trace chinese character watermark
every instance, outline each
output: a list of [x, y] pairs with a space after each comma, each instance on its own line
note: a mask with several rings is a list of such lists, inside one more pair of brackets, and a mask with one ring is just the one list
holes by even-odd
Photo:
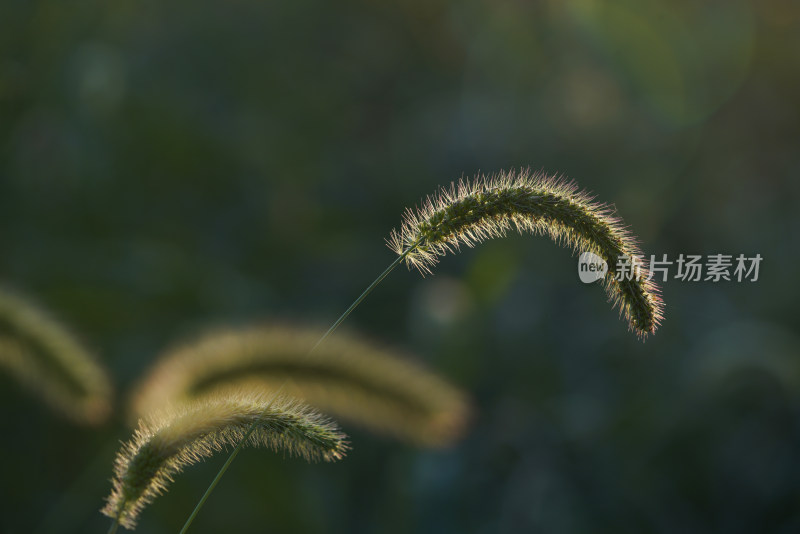
[[[622, 256], [617, 259], [612, 274], [617, 281], [646, 279], [665, 282], [670, 279], [689, 282], [708, 281], [712, 282], [729, 281], [743, 282], [742, 281], [756, 282], [759, 277], [759, 270], [762, 258], [760, 254], [750, 257], [740, 254], [735, 257], [728, 254], [710, 254], [706, 256], [687, 254], [680, 254], [673, 262], [664, 254], [659, 258], [652, 254], [649, 259], [649, 269], [644, 268], [644, 258], [640, 256]], [[591, 283], [605, 277], [609, 270], [608, 262], [601, 257], [590, 252], [584, 252], [579, 257], [578, 275], [583, 283]]]

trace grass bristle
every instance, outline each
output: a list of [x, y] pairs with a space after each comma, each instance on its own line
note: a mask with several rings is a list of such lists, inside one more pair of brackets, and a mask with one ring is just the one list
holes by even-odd
[[469, 411], [467, 400], [461, 392], [420, 365], [392, 351], [377, 347], [351, 334], [338, 333], [309, 355], [310, 349], [322, 333], [314, 329], [284, 326], [264, 326], [210, 333], [193, 342], [167, 352], [135, 390], [131, 405], [133, 416], [141, 416], [165, 404], [175, 404], [231, 390], [272, 391], [282, 386], [284, 393], [304, 400], [324, 412], [381, 433], [393, 435], [420, 445], [439, 446], [450, 444], [463, 433]]
[[115, 461], [112, 491], [102, 512], [109, 517], [117, 519], [122, 526], [132, 529], [141, 510], [165, 491], [176, 475], [186, 467], [205, 459], [229, 446], [236, 446], [244, 437], [252, 424], [257, 424], [246, 445], [284, 451], [306, 459], [331, 461], [341, 459], [349, 448], [344, 435], [333, 423], [306, 405], [285, 396], [276, 397], [246, 392], [221, 396], [211, 396], [175, 407], [169, 407], [140, 421], [132, 439], [123, 445]]
[[[505, 236], [509, 230], [538, 235], [547, 235], [557, 243], [579, 252], [591, 252], [606, 260], [608, 267], [603, 283], [609, 299], [626, 319], [631, 330], [641, 337], [655, 332], [663, 317], [663, 304], [658, 286], [647, 278], [648, 268], [635, 239], [616, 216], [613, 206], [594, 202], [593, 197], [577, 188], [575, 184], [562, 179], [520, 170], [479, 177], [472, 180], [462, 180], [427, 197], [419, 208], [406, 210], [401, 230], [393, 230], [388, 241], [390, 248], [404, 257], [408, 266], [417, 268], [422, 274], [429, 273], [440, 257], [459, 250], [461, 245], [472, 246], [487, 239]], [[627, 257], [644, 276], [617, 280], [617, 261]]]

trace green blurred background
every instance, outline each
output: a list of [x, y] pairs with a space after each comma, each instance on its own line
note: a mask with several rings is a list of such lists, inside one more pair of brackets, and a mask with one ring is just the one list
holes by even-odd
[[[77, 331], [114, 375], [118, 402], [163, 348], [213, 326], [276, 318], [325, 326], [394, 258], [383, 242], [405, 207], [462, 175], [524, 166], [566, 175], [615, 206], [650, 254], [761, 254], [764, 258], [757, 283], [665, 282], [666, 320], [657, 334], [640, 343], [610, 308], [600, 287], [580, 284], [574, 256], [543, 238], [508, 237], [444, 259], [432, 278], [397, 269], [347, 322], [349, 327], [385, 344], [407, 349], [473, 396], [476, 413], [467, 437], [449, 451], [420, 450], [347, 427], [354, 450], [340, 463], [316, 465], [248, 449], [234, 464], [196, 521], [192, 532], [581, 532], [736, 533], [800, 531], [800, 356], [797, 271], [800, 155], [800, 4], [792, 0], [550, 0], [422, 0], [82, 2], [4, 0], [0, 8], [0, 280], [34, 297]], [[113, 421], [97, 430], [69, 426], [3, 374], [0, 378], [0, 532], [104, 532], [110, 522], [97, 512], [110, 488], [111, 460], [117, 443], [130, 435], [118, 409]], [[221, 455], [181, 475], [169, 492], [142, 513], [139, 532], [176, 533], [223, 460]]]

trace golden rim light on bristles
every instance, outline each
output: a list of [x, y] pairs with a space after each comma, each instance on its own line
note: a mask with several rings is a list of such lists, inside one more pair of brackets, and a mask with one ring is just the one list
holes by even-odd
[[[632, 331], [642, 338], [655, 331], [663, 317], [663, 305], [657, 285], [647, 278], [648, 268], [635, 239], [616, 216], [612, 206], [594, 202], [592, 197], [565, 180], [520, 170], [479, 177], [472, 180], [462, 180], [425, 198], [420, 208], [406, 210], [401, 230], [393, 230], [388, 241], [390, 248], [403, 257], [408, 265], [415, 267], [422, 273], [429, 272], [439, 257], [458, 250], [461, 245], [473, 246], [487, 239], [505, 236], [509, 230], [551, 237], [558, 244], [568, 246], [579, 252], [592, 252], [605, 260], [609, 268], [602, 282], [609, 298], [626, 319]], [[617, 261], [625, 257], [644, 276], [617, 280]]]
[[466, 397], [460, 391], [421, 366], [391, 351], [379, 348], [351, 334], [337, 333], [309, 355], [311, 348], [322, 333], [317, 329], [272, 325], [211, 332], [192, 342], [167, 352], [134, 390], [130, 407], [133, 417], [140, 417], [165, 404], [177, 404], [210, 394], [222, 394], [229, 389], [242, 390], [271, 391], [283, 386], [282, 393], [301, 399], [342, 421], [351, 421], [365, 428], [427, 446], [443, 446], [451, 443], [463, 433], [469, 411]]
[[122, 526], [132, 529], [141, 510], [165, 491], [176, 475], [186, 467], [205, 459], [230, 446], [236, 446], [244, 437], [253, 423], [257, 424], [246, 445], [269, 448], [274, 451], [282, 450], [289, 454], [311, 460], [335, 461], [342, 458], [349, 448], [344, 435], [335, 424], [306, 405], [284, 396], [258, 395], [251, 392], [209, 397], [176, 407], [166, 408], [140, 421], [132, 439], [123, 445], [115, 461], [112, 491], [102, 512], [109, 517], [117, 519]]

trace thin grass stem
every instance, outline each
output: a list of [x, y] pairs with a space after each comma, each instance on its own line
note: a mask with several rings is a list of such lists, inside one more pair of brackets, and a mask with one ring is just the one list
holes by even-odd
[[250, 427], [246, 433], [238, 443], [224, 463], [188, 518], [182, 528], [179, 534], [185, 534], [206, 501], [222, 477], [238, 454], [257, 427], [257, 423], [264, 416], [284, 387], [286, 382], [283, 383], [273, 395], [260, 416]]
[[400, 255], [375, 279], [337, 320], [333, 324], [317, 342], [309, 352], [309, 354], [314, 352], [315, 349], [329, 337], [354, 310], [374, 289], [382, 281], [400, 264], [414, 247], [409, 247]]
[[[334, 332], [355, 309], [406, 257], [417, 245], [410, 246], [395, 259], [361, 294], [339, 317], [310, 350], [309, 355]], [[185, 534], [200, 510], [222, 477], [238, 454], [244, 444], [256, 428], [258, 419], [253, 422], [245, 435], [238, 443], [209, 486], [180, 531], [180, 534]], [[278, 393], [286, 386], [286, 379], [278, 389]]]
[[107, 534], [115, 534], [119, 528], [121, 515], [123, 510], [120, 506], [120, 511], [114, 519], [107, 532]]

